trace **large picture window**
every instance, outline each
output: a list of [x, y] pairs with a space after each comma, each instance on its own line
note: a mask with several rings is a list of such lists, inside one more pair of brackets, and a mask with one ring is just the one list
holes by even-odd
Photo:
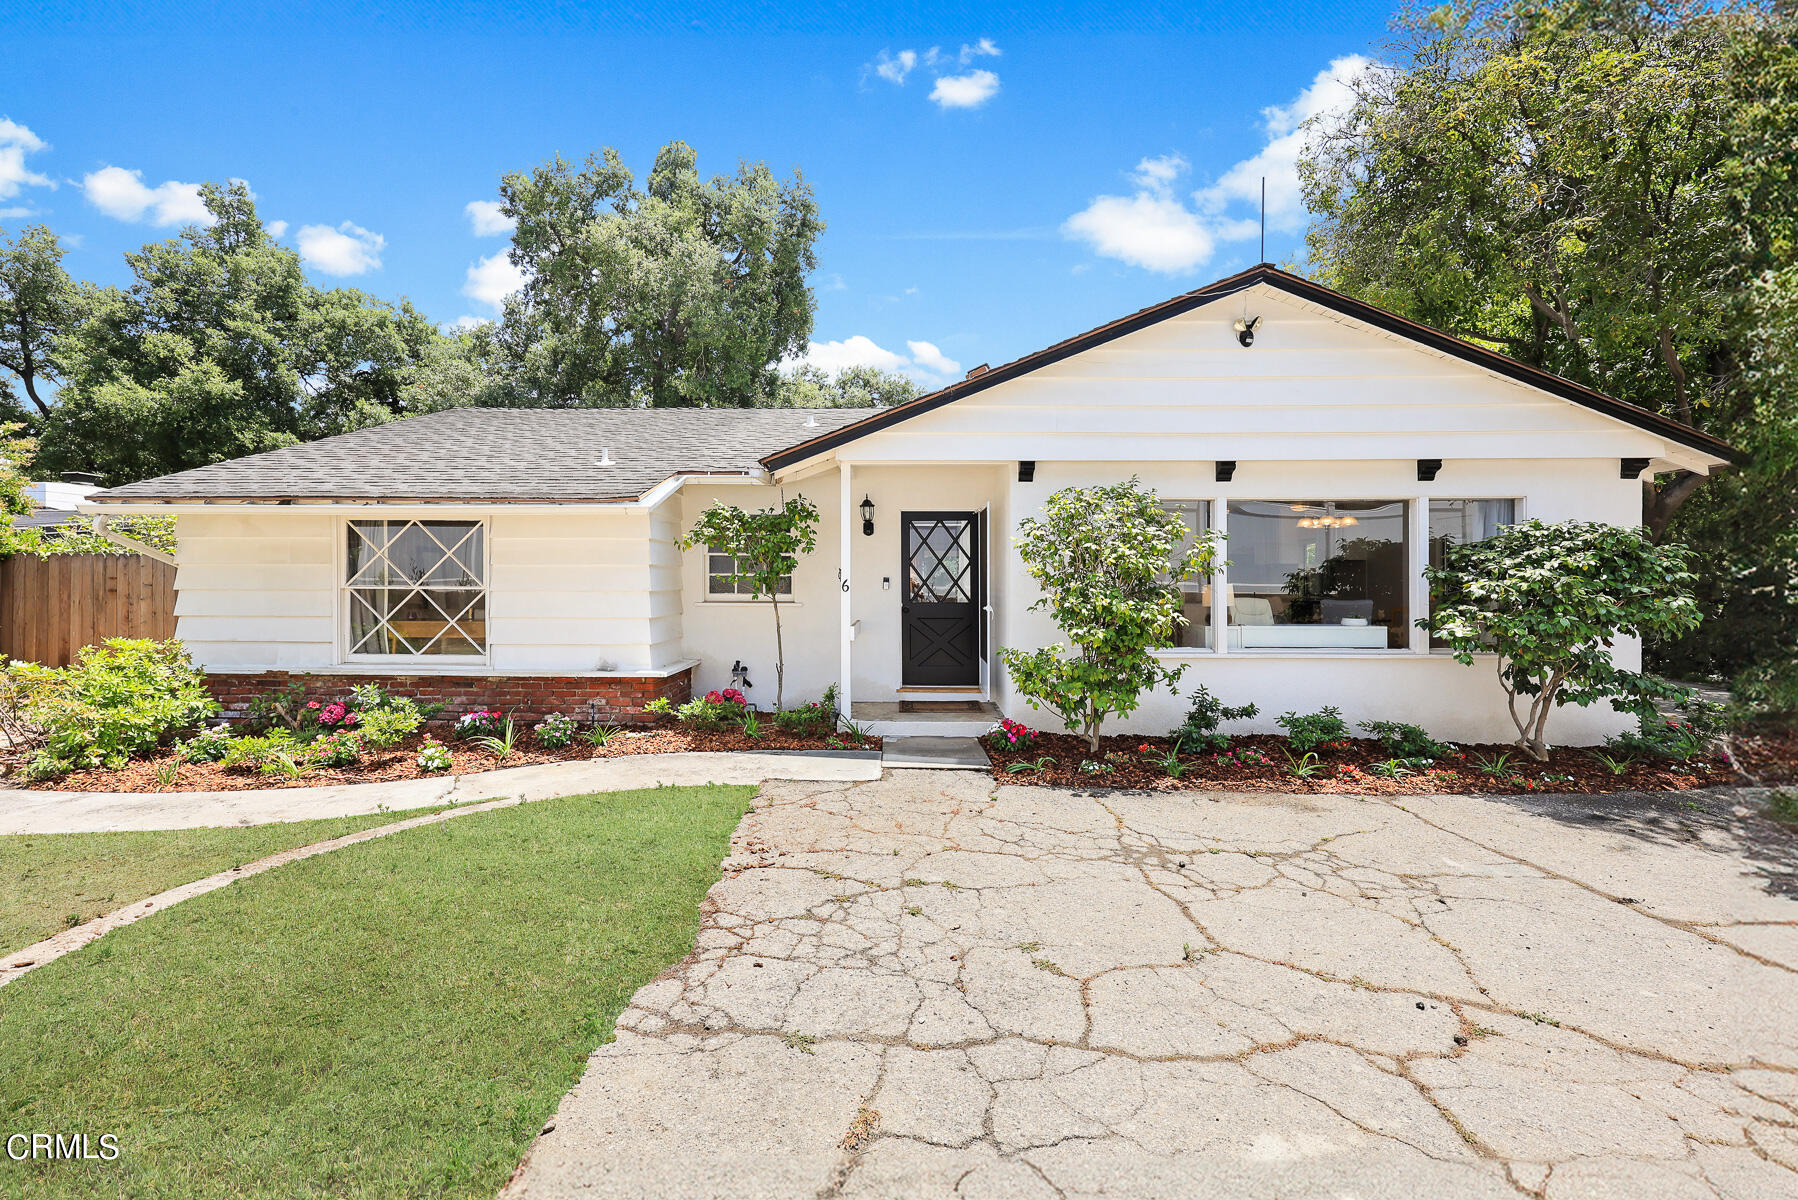
[[1410, 646], [1408, 506], [1404, 501], [1342, 500], [1338, 501], [1231, 501], [1228, 508], [1228, 584], [1226, 599], [1230, 646], [1246, 649], [1401, 649]]
[[486, 597], [484, 527], [479, 521], [415, 520], [411, 521], [357, 520], [348, 524], [346, 566], [347, 645], [350, 656], [483, 656], [486, 651]]
[[[1181, 594], [1181, 606], [1186, 622], [1176, 630], [1173, 645], [1177, 647], [1201, 648], [1210, 646], [1211, 600], [1211, 577], [1204, 576], [1184, 579], [1177, 585]], [[1161, 507], [1180, 518], [1186, 530], [1186, 535], [1170, 554], [1170, 564], [1190, 552], [1203, 532], [1210, 527], [1210, 504], [1203, 500], [1164, 500]]]

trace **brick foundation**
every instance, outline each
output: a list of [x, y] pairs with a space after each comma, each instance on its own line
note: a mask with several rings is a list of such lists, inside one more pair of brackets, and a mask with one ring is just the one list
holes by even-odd
[[207, 684], [228, 719], [244, 716], [252, 699], [296, 682], [303, 684], [309, 697], [324, 700], [346, 697], [353, 686], [375, 682], [392, 694], [445, 705], [436, 722], [451, 722], [464, 712], [485, 708], [512, 714], [520, 723], [535, 722], [552, 712], [560, 712], [587, 723], [641, 724], [652, 720], [641, 711], [647, 702], [664, 696], [678, 705], [691, 697], [692, 668], [665, 677], [496, 675], [408, 675], [265, 672], [253, 674], [208, 673]]

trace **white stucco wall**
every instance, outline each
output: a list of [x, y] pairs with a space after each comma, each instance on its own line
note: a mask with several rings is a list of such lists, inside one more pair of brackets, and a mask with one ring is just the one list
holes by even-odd
[[[785, 651], [785, 701], [789, 706], [818, 698], [838, 677], [839, 594], [837, 584], [839, 537], [837, 480], [833, 474], [817, 477], [785, 489], [786, 496], [805, 495], [820, 508], [816, 553], [806, 558], [795, 573], [793, 595], [781, 603], [782, 638]], [[693, 679], [697, 692], [731, 686], [731, 665], [739, 659], [750, 669], [751, 698], [762, 707], [773, 708], [776, 690], [774, 619], [768, 601], [749, 598], [714, 598], [707, 595], [704, 548], [697, 547], [680, 556], [682, 655], [700, 660]], [[686, 531], [712, 503], [726, 503], [750, 509], [773, 507], [783, 502], [781, 489], [766, 486], [714, 485], [690, 482], [666, 508], [671, 520], [678, 513], [678, 531]]]

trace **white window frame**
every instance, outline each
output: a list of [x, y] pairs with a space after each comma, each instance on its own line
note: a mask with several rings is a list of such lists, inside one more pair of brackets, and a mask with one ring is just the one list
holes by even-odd
[[[376, 511], [347, 516], [336, 523], [334, 561], [335, 578], [333, 614], [336, 656], [339, 666], [371, 668], [405, 667], [404, 674], [426, 674], [447, 669], [464, 670], [470, 667], [489, 667], [493, 648], [494, 601], [491, 522], [480, 516], [422, 513], [389, 514]], [[485, 596], [487, 633], [481, 655], [374, 654], [352, 653], [349, 625], [351, 588], [348, 576], [348, 544], [354, 522], [376, 520], [401, 523], [438, 521], [474, 524], [482, 529], [482, 590]]]
[[[714, 576], [710, 568], [710, 561], [714, 553], [723, 555], [723, 551], [714, 551], [709, 543], [695, 548], [701, 552], [700, 566], [701, 602], [715, 604], [768, 603], [769, 598], [764, 595], [735, 593], [713, 593], [710, 586]], [[797, 603], [796, 571], [784, 577], [789, 585], [788, 590], [779, 593], [779, 604], [786, 605]]]

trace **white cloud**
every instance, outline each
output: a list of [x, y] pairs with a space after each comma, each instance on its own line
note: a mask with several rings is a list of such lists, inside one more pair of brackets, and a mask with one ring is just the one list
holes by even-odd
[[907, 341], [908, 355], [886, 349], [865, 335], [854, 335], [841, 341], [809, 342], [806, 354], [781, 364], [788, 369], [802, 363], [812, 365], [834, 375], [849, 367], [864, 366], [903, 373], [921, 385], [932, 388], [939, 387], [960, 375], [960, 364], [944, 355], [935, 344], [924, 341]]
[[999, 91], [1000, 84], [999, 77], [991, 71], [980, 69], [962, 75], [938, 77], [929, 98], [943, 108], [974, 108], [986, 102]]
[[958, 375], [961, 370], [960, 364], [942, 354], [937, 346], [927, 341], [908, 341], [907, 345], [916, 366], [937, 375], [951, 377]]
[[334, 228], [324, 225], [308, 225], [300, 227], [296, 236], [301, 257], [306, 264], [323, 273], [334, 276], [351, 276], [381, 268], [380, 251], [386, 246], [384, 237], [346, 221]]
[[[893, 53], [882, 49], [875, 62], [863, 67], [865, 80], [868, 70], [897, 86], [903, 86], [911, 72], [921, 64], [936, 77], [928, 98], [944, 109], [978, 107], [996, 95], [1001, 86], [997, 73], [985, 69], [965, 70], [977, 58], [1001, 56], [1002, 52], [990, 37], [982, 37], [972, 44], [962, 44], [958, 53], [946, 52], [939, 46], [932, 46], [922, 52], [909, 48]], [[959, 74], [946, 74], [959, 68], [964, 70]]]
[[17, 194], [25, 186], [55, 186], [53, 179], [28, 169], [25, 163], [26, 155], [47, 149], [48, 145], [27, 127], [0, 116], [0, 198], [9, 198]]
[[1271, 106], [1261, 112], [1266, 144], [1254, 155], [1231, 166], [1211, 184], [1192, 193], [1193, 207], [1174, 194], [1174, 185], [1191, 165], [1177, 152], [1141, 160], [1129, 176], [1136, 189], [1132, 196], [1102, 195], [1062, 224], [1064, 236], [1088, 243], [1097, 254], [1165, 274], [1188, 271], [1209, 261], [1217, 243], [1255, 239], [1260, 229], [1261, 180], [1266, 177], [1266, 212], [1268, 228], [1289, 233], [1301, 228], [1306, 217], [1297, 170], [1297, 160], [1318, 125], [1344, 113], [1354, 100], [1353, 83], [1373, 63], [1359, 54], [1337, 58], [1288, 104]]
[[503, 308], [506, 297], [523, 287], [528, 278], [523, 271], [511, 263], [506, 252], [502, 251], [481, 259], [467, 269], [463, 294], [497, 311]]
[[496, 201], [475, 200], [465, 205], [465, 212], [468, 217], [473, 233], [477, 236], [491, 236], [509, 234], [515, 229], [515, 221], [503, 213], [501, 204]]
[[484, 325], [494, 324], [492, 318], [465, 314], [459, 317], [447, 327], [447, 331], [459, 333], [469, 331]]
[[973, 45], [963, 44], [960, 51], [959, 60], [962, 65], [966, 65], [975, 58], [981, 56], [1000, 56], [1002, 52], [989, 37], [982, 37]]
[[288, 228], [288, 222], [284, 220], [273, 220], [265, 223], [265, 229], [270, 237], [278, 239], [284, 236]]
[[[1353, 83], [1373, 63], [1361, 55], [1348, 55], [1332, 61], [1290, 104], [1266, 107], [1261, 114], [1268, 143], [1255, 155], [1232, 166], [1210, 186], [1195, 193], [1195, 199], [1208, 213], [1223, 213], [1233, 204], [1243, 204], [1259, 211], [1261, 180], [1265, 176], [1267, 188], [1267, 219], [1269, 228], [1291, 233], [1302, 226], [1306, 218], [1296, 164], [1309, 138], [1315, 136], [1316, 126], [1305, 126], [1316, 117], [1321, 125], [1345, 114], [1354, 101]], [[1259, 229], [1257, 218], [1238, 216], [1232, 237], [1253, 237]]]
[[82, 184], [86, 199], [106, 215], [122, 221], [144, 221], [159, 226], [186, 224], [211, 225], [214, 219], [204, 206], [198, 184], [169, 180], [153, 187], [144, 184], [141, 171], [109, 166], [84, 176]]
[[1188, 169], [1188, 162], [1176, 153], [1141, 160], [1130, 175], [1138, 190], [1131, 196], [1101, 195], [1063, 224], [1063, 235], [1088, 243], [1096, 253], [1157, 272], [1174, 273], [1190, 270], [1208, 261], [1214, 250], [1215, 240], [1196, 215], [1171, 193], [1174, 182]]
[[900, 51], [897, 55], [891, 55], [883, 49], [875, 66], [876, 74], [894, 84], [903, 85], [907, 76], [916, 66], [918, 59], [916, 51], [908, 49]]
[[19, 205], [0, 208], [0, 219], [9, 218], [19, 218], [34, 215], [36, 210], [27, 205]]

